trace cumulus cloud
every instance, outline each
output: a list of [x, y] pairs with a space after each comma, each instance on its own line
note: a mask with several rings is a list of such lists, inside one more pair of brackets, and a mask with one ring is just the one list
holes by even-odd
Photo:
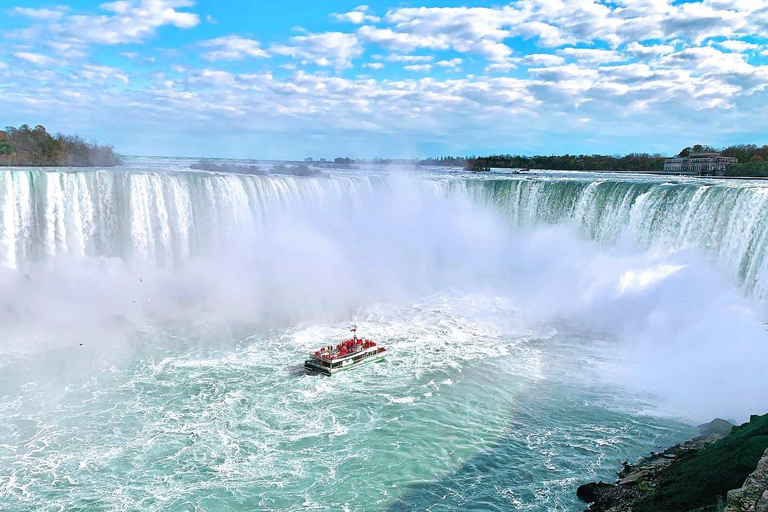
[[442, 60], [435, 63], [435, 65], [440, 67], [452, 69], [456, 69], [464, 60], [460, 58], [454, 58], [447, 60]]
[[118, 80], [125, 84], [129, 84], [129, 76], [120, 68], [86, 64], [77, 72], [78, 76], [93, 82], [103, 82], [113, 80]]
[[388, 12], [384, 19], [392, 28], [379, 28], [371, 26], [364, 26], [358, 29], [358, 34], [363, 40], [405, 53], [421, 48], [437, 50], [453, 49], [457, 52], [479, 54], [492, 61], [500, 61], [509, 56], [512, 50], [501, 41], [510, 36], [510, 32], [503, 29], [504, 23], [497, 20], [501, 10], [484, 8], [422, 8], [401, 8]]
[[416, 63], [422, 63], [434, 61], [434, 57], [430, 55], [406, 55], [392, 54], [385, 57], [384, 56], [384, 60], [391, 62]]
[[600, 64], [618, 62], [627, 59], [621, 54], [613, 50], [578, 48], [566, 48], [558, 50], [558, 54], [567, 58], [573, 59], [582, 63], [591, 64]]
[[628, 45], [651, 40], [668, 41], [681, 38], [697, 45], [709, 38], [722, 37], [733, 39], [737, 36], [768, 36], [768, 4], [763, 0], [753, 2], [709, 0], [679, 3], [668, 0], [626, 0], [614, 3], [604, 3], [596, 0], [563, 1], [559, 0], [521, 0], [502, 7], [443, 7], [397, 8], [388, 12], [383, 20], [385, 27], [366, 25], [357, 30], [364, 40], [403, 52], [409, 52], [419, 48], [442, 50], [449, 48], [459, 52], [481, 55], [493, 63], [507, 62], [512, 53], [505, 41], [512, 37], [531, 38], [538, 46], [554, 48], [566, 45], [591, 44], [599, 40], [614, 49], [624, 44]]
[[194, 4], [191, 0], [143, 0], [137, 1], [120, 0], [102, 4], [99, 8], [107, 14], [72, 14], [57, 10], [43, 9], [22, 9], [19, 13], [47, 23], [37, 29], [13, 33], [16, 37], [25, 38], [37, 37], [41, 33], [46, 33], [53, 37], [65, 38], [72, 43], [117, 44], [139, 42], [153, 35], [159, 27], [170, 25], [184, 29], [191, 28], [199, 24], [200, 20], [197, 14], [179, 10], [190, 7]]
[[536, 67], [537, 66], [558, 66], [563, 64], [565, 60], [562, 56], [551, 54], [530, 54], [518, 60], [518, 62], [524, 65]]
[[368, 22], [376, 23], [381, 20], [379, 17], [367, 14], [369, 7], [365, 5], [357, 7], [350, 12], [342, 13], [334, 13], [330, 16], [337, 21], [342, 22], [348, 22], [359, 25]]
[[47, 46], [51, 48], [56, 55], [70, 59], [79, 59], [85, 57], [86, 53], [83, 51], [82, 46], [56, 40], [54, 40], [47, 43]]
[[63, 8], [52, 9], [44, 8], [30, 8], [16, 7], [10, 12], [37, 20], [55, 20], [59, 19], [64, 15]]
[[226, 60], [232, 61], [236, 60], [240, 60], [246, 57], [264, 58], [268, 57], [267, 52], [262, 49], [258, 41], [242, 37], [238, 35], [227, 36], [201, 42], [201, 46], [211, 50], [202, 54], [203, 58], [209, 61]]
[[731, 51], [741, 53], [753, 51], [760, 49], [760, 45], [739, 40], [725, 40], [716, 44], [721, 47]]
[[13, 55], [19, 59], [33, 64], [39, 66], [53, 66], [57, 64], [56, 60], [48, 56], [36, 53], [28, 52], [17, 52]]
[[[35, 66], [12, 66], [3, 70], [5, 87], [0, 90], [0, 100], [4, 106], [55, 111], [68, 105], [131, 105], [153, 119], [173, 113], [191, 121], [223, 117], [246, 129], [256, 129], [249, 119], [269, 120], [271, 130], [287, 134], [307, 127], [389, 133], [403, 129], [438, 138], [450, 128], [458, 134], [463, 127], [473, 132], [488, 125], [517, 127], [523, 121], [530, 129], [583, 132], [585, 119], [590, 119], [590, 130], [621, 128], [621, 132], [649, 130], [652, 137], [663, 132], [682, 134], [681, 127], [711, 128], [712, 118], [724, 126], [767, 128], [768, 68], [757, 55], [765, 55], [768, 35], [768, 0], [704, 0], [681, 3], [668, 0], [521, 0], [497, 7], [393, 7], [379, 18], [363, 6], [332, 17], [355, 25], [334, 31], [279, 37], [263, 45], [243, 34], [233, 34], [172, 49], [174, 58], [196, 49], [209, 69], [196, 69], [193, 62], [184, 61], [185, 73], [170, 73], [150, 63], [142, 45], [121, 54], [151, 69], [144, 73], [100, 66], [96, 60], [83, 67], [90, 45], [148, 41], [161, 26], [191, 27], [200, 22], [189, 0], [132, 0], [103, 4], [100, 13], [74, 13], [72, 9], [13, 9], [13, 13], [31, 26], [8, 33], [18, 43], [7, 54]], [[280, 56], [272, 65], [292, 71], [291, 76], [276, 80], [270, 73], [250, 75], [217, 69], [217, 62]], [[448, 80], [438, 70], [485, 69], [486, 76], [451, 74]], [[413, 73], [405, 80], [394, 80], [387, 71], [404, 70]], [[103, 95], [104, 84], [131, 83], [132, 88], [114, 87], [111, 95]], [[315, 75], [301, 70], [308, 65], [321, 67]], [[69, 95], [51, 92], [53, 82]], [[361, 70], [386, 70], [366, 76]], [[367, 62], [364, 57], [366, 48], [374, 54]]]
[[274, 53], [304, 59], [319, 66], [332, 66], [338, 69], [345, 69], [351, 67], [351, 60], [362, 54], [362, 47], [355, 35], [339, 32], [326, 32], [290, 37], [290, 45], [274, 45], [269, 48]]
[[428, 72], [431, 70], [432, 66], [429, 64], [417, 64], [413, 65], [408, 65], [404, 66], [404, 69], [408, 71], [415, 72]]
[[624, 48], [624, 52], [629, 55], [643, 59], [653, 58], [671, 53], [675, 51], [674, 45], [668, 44], [651, 44], [645, 45], [635, 42], [630, 43]]

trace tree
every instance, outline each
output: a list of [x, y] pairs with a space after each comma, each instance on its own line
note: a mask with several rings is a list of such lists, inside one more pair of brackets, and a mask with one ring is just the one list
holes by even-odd
[[10, 143], [6, 142], [0, 142], [0, 155], [9, 155], [14, 153], [15, 149]]
[[44, 126], [38, 124], [32, 129], [26, 123], [17, 128], [7, 127], [5, 132], [0, 131], [0, 155], [16, 154], [13, 159], [3, 158], [4, 165], [67, 166], [112, 166], [120, 164], [121, 159], [110, 145], [100, 145], [94, 142], [89, 143], [77, 136], [50, 135]]

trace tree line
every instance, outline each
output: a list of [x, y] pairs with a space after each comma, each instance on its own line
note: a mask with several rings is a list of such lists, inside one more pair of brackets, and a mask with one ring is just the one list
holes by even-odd
[[466, 157], [465, 168], [474, 171], [482, 171], [495, 168], [536, 169], [587, 171], [594, 170], [617, 171], [662, 171], [666, 157], [658, 154], [632, 153], [624, 156], [608, 155], [573, 155], [569, 154], [544, 156], [540, 155], [531, 156], [513, 155], [494, 155], [482, 157]]
[[[495, 168], [590, 171], [662, 171], [667, 157], [661, 154], [631, 153], [626, 155], [554, 155], [543, 155], [529, 156], [505, 154], [485, 156], [453, 157], [446, 157], [429, 160], [434, 165], [456, 165], [459, 161], [469, 171], [485, 171]], [[739, 164], [727, 168], [725, 175], [731, 176], [768, 176], [768, 145], [740, 144], [719, 149], [704, 145], [696, 145], [682, 149], [677, 156], [686, 157], [692, 153], [709, 152], [717, 152], [725, 156], [737, 157]]]
[[0, 130], [0, 166], [58, 166], [89, 167], [94, 166], [103, 167], [120, 165], [123, 161], [111, 145], [101, 145], [95, 142], [89, 142], [76, 135], [49, 134], [43, 125], [38, 125], [32, 128], [25, 124], [18, 127], [6, 127], [5, 131]]

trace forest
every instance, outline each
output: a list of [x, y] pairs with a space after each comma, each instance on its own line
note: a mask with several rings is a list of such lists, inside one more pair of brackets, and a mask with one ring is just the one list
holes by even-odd
[[89, 142], [76, 135], [49, 134], [44, 126], [38, 125], [32, 128], [25, 124], [18, 127], [7, 127], [4, 131], [0, 130], [0, 166], [58, 166], [81, 167], [110, 167], [122, 164], [122, 158], [116, 153], [111, 145], [101, 145], [95, 142]]

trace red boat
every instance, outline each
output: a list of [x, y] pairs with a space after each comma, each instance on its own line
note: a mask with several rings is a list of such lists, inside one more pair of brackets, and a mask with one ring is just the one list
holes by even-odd
[[343, 341], [335, 346], [331, 345], [322, 348], [311, 354], [310, 358], [306, 360], [304, 366], [309, 371], [332, 375], [340, 371], [356, 368], [364, 364], [382, 360], [386, 354], [386, 348], [378, 345], [373, 340], [358, 338], [356, 334], [356, 328], [352, 328], [353, 337]]

